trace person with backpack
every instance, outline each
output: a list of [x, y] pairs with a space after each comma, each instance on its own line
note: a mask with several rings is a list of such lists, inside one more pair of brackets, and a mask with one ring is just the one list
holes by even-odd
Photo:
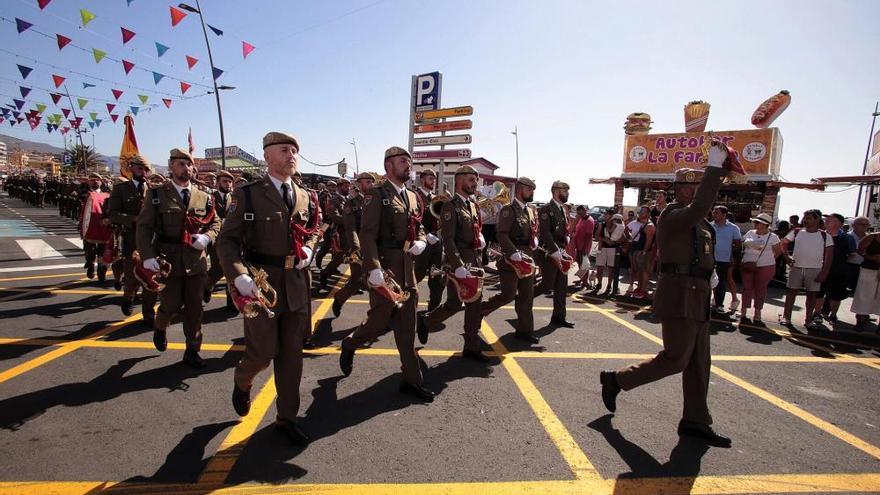
[[823, 318], [833, 325], [838, 322], [837, 313], [840, 303], [848, 297], [847, 283], [848, 279], [848, 265], [847, 260], [850, 254], [856, 251], [855, 239], [845, 233], [842, 229], [845, 219], [840, 213], [833, 213], [825, 217], [826, 230], [828, 237], [832, 238], [834, 246], [833, 261], [828, 276], [822, 285], [821, 290], [817, 299], [814, 314], [814, 323], [821, 324]]
[[805, 316], [805, 325], [807, 329], [814, 330], [818, 328], [818, 324], [813, 321], [816, 300], [822, 284], [827, 279], [834, 256], [834, 243], [832, 238], [823, 230], [818, 229], [823, 214], [817, 209], [811, 209], [804, 212], [803, 220], [803, 228], [793, 228], [783, 240], [783, 248], [793, 243], [792, 257], [784, 251], [784, 255], [791, 268], [789, 273], [786, 296], [783, 312], [779, 319], [779, 323], [785, 326], [791, 326], [791, 313], [798, 290], [804, 289], [806, 293]]

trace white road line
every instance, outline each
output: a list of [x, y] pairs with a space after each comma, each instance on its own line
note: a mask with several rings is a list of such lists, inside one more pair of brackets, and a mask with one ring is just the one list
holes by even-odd
[[81, 249], [83, 248], [82, 240], [80, 238], [76, 237], [77, 238], [65, 238], [66, 241], [76, 246]]
[[65, 264], [47, 265], [27, 267], [22, 267], [0, 268], [0, 273], [13, 273], [35, 271], [41, 271], [61, 269], [82, 268], [83, 264], [81, 263], [76, 263], [72, 264]]
[[15, 241], [27, 255], [32, 259], [42, 259], [63, 258], [64, 256], [49, 245], [48, 243], [41, 239], [19, 239]]

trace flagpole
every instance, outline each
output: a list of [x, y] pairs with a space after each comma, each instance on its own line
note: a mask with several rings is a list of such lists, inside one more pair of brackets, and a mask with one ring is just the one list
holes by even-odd
[[[78, 125], [77, 126], [73, 126], [81, 147], [82, 155], [82, 161], [83, 173], [87, 173], [87, 158], [85, 152], [85, 146], [82, 139], [80, 129]], [[68, 98], [71, 110], [74, 116], [74, 121], [78, 118], [68, 89], [65, 83], [64, 87], [66, 95]]]

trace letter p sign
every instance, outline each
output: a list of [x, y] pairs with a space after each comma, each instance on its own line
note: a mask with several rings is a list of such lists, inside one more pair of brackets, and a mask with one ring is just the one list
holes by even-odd
[[415, 84], [413, 88], [415, 110], [419, 111], [434, 110], [440, 108], [440, 95], [442, 79], [442, 75], [438, 72], [435, 72], [426, 74], [415, 76]]

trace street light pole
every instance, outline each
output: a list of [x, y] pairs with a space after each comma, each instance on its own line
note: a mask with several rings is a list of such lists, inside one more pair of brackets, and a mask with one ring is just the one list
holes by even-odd
[[[870, 154], [872, 140], [873, 138], [876, 119], [880, 114], [880, 102], [875, 103], [875, 110], [872, 114], [872, 124], [867, 145], [866, 154], [863, 166], [862, 175], [865, 175], [868, 161]], [[860, 215], [862, 193], [863, 191], [864, 185], [860, 185], [859, 190], [855, 214], [856, 217]], [[866, 196], [866, 200], [870, 201]]]
[[360, 174], [359, 173], [359, 166], [358, 155], [357, 151], [356, 140], [353, 138], [350, 144], [352, 144], [354, 148], [354, 150], [356, 161], [356, 175]]
[[199, 0], [196, 0], [196, 8], [183, 3], [179, 4], [179, 8], [191, 12], [198, 13], [201, 23], [209, 57], [209, 63], [211, 67], [211, 73], [216, 101], [220, 133], [221, 155], [221, 170], [226, 170], [225, 147], [225, 142], [223, 122], [219, 91], [214, 73], [215, 67], [213, 63], [211, 48], [208, 37], [204, 20], [200, 6]]
[[516, 185], [518, 184], [519, 174], [519, 165], [518, 142], [518, 129], [515, 124], [515, 129], [511, 132], [515, 137], [516, 162], [516, 166], [514, 186], [514, 194], [516, 191]]

